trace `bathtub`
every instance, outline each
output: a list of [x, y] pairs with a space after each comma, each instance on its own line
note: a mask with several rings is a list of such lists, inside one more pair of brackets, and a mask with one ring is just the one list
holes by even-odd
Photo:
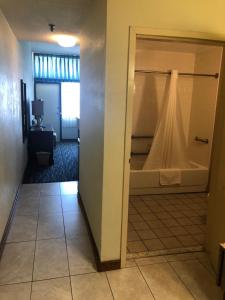
[[198, 192], [204, 192], [207, 190], [209, 173], [208, 168], [194, 162], [190, 162], [190, 168], [181, 169], [181, 184], [172, 186], [160, 186], [160, 174], [159, 170], [143, 170], [142, 168], [146, 157], [136, 156], [131, 158], [130, 184], [130, 195], [158, 194], [175, 193]]

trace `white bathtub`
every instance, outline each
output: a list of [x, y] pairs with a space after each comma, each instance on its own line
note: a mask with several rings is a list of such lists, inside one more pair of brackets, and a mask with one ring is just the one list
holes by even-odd
[[190, 168], [185, 169], [181, 169], [181, 184], [172, 186], [160, 186], [160, 174], [159, 170], [142, 170], [142, 168], [145, 158], [140, 156], [136, 157], [133, 157], [131, 161], [130, 184], [130, 195], [158, 194], [171, 193], [201, 192], [207, 191], [208, 182], [208, 178], [209, 172], [207, 168], [198, 164], [194, 162], [190, 162]]

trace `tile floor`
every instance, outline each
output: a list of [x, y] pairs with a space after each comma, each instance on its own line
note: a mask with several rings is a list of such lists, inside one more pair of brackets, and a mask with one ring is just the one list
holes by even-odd
[[188, 250], [197, 251], [203, 250], [205, 238], [207, 199], [207, 193], [191, 193], [187, 194], [176, 194], [158, 195], [136, 196], [131, 196], [129, 206], [128, 245], [127, 243], [128, 257], [147, 256], [157, 254], [169, 254], [177, 252], [183, 252]]
[[200, 300], [210, 299], [215, 300], [222, 300], [222, 292], [215, 284], [215, 275], [205, 254], [201, 252], [133, 259], [127, 261], [127, 265], [125, 269], [100, 273], [96, 273], [93, 257], [84, 222], [76, 198], [76, 183], [56, 183], [52, 184], [35, 184], [23, 186], [15, 217], [0, 265], [0, 300], [7, 300], [108, 300], [113, 299], [124, 300], [128, 299], [183, 300], [195, 299]]

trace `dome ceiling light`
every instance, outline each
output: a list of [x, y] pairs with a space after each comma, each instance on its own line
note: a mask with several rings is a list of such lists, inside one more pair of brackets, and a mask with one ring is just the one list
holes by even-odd
[[[53, 36], [53, 39], [62, 47], [71, 47], [75, 46], [78, 42], [78, 38], [74, 36], [66, 34], [57, 34]], [[55, 28], [55, 24], [49, 24], [49, 28], [51, 32], [54, 32]]]

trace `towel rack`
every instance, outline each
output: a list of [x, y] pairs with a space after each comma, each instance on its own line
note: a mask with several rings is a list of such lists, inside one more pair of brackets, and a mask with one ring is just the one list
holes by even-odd
[[203, 138], [197, 136], [195, 137], [195, 141], [196, 141], [207, 144], [209, 143], [209, 140], [207, 138]]

